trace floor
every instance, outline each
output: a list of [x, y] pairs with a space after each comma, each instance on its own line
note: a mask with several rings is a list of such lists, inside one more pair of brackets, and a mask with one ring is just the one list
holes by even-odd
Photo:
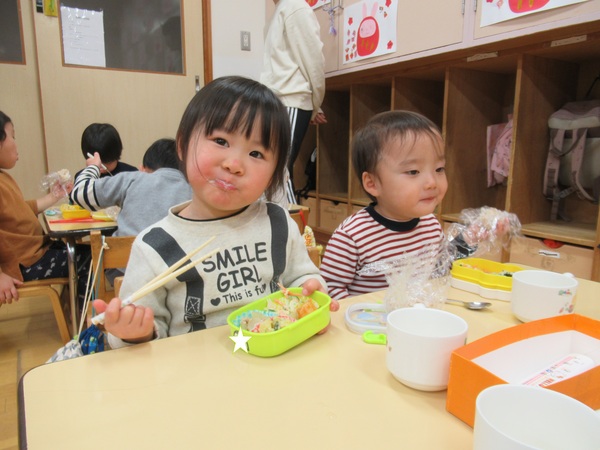
[[55, 321], [50, 302], [46, 297], [29, 298], [13, 304], [0, 307], [0, 450], [18, 449], [18, 413], [17, 392], [19, 378], [29, 370], [44, 363], [63, 345]]

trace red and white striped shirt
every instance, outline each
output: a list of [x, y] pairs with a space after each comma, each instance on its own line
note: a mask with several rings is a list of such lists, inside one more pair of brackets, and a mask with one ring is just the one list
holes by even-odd
[[364, 275], [357, 274], [365, 265], [384, 260], [389, 260], [404, 254], [416, 252], [427, 245], [439, 243], [443, 236], [442, 228], [436, 217], [432, 214], [406, 222], [399, 222], [388, 219], [377, 213], [372, 204], [344, 220], [334, 232], [326, 247], [320, 270], [327, 283], [330, 296], [335, 300], [389, 288], [384, 273]]

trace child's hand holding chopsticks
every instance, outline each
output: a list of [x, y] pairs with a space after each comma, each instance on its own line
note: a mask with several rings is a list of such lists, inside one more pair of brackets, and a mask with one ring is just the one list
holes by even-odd
[[132, 305], [136, 301], [168, 283], [218, 252], [218, 248], [195, 260], [191, 259], [210, 243], [215, 238], [213, 237], [182, 258], [125, 299], [113, 298], [108, 304], [102, 300], [94, 300], [93, 305], [98, 314], [92, 318], [92, 323], [96, 325], [104, 324], [106, 330], [113, 335], [129, 343], [141, 343], [151, 341], [154, 336], [154, 313], [152, 309], [139, 305]]
[[152, 309], [141, 305], [136, 305], [130, 304], [122, 308], [121, 298], [113, 298], [108, 304], [102, 300], [93, 300], [93, 306], [97, 312], [105, 314], [104, 318], [106, 331], [119, 338], [127, 342], [134, 343], [148, 342], [154, 338], [154, 313]]

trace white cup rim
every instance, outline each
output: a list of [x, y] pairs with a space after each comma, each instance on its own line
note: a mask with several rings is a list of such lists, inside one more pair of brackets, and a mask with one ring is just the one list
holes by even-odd
[[[556, 391], [544, 388], [532, 386], [512, 384], [500, 384], [491, 386], [480, 392], [476, 399], [476, 416], [479, 415], [487, 424], [486, 426], [494, 429], [494, 431], [508, 440], [517, 443], [524, 448], [532, 448], [528, 442], [524, 442], [520, 437], [507, 434], [506, 426], [498, 425], [494, 416], [494, 411], [489, 403], [490, 397], [502, 398], [506, 396], [508, 392], [513, 392], [522, 391], [523, 394], [530, 397], [521, 400], [530, 402], [533, 397], [539, 396], [554, 397], [555, 401], [560, 401], [564, 407], [555, 413], [567, 415], [575, 410], [581, 411], [585, 415], [587, 424], [587, 417], [592, 422], [597, 421], [600, 428], [600, 416], [591, 408], [578, 400], [567, 395]], [[477, 432], [477, 419], [475, 425], [475, 432]], [[527, 409], [529, 405], [521, 403]]]
[[[572, 288], [578, 286], [578, 281], [571, 273], [561, 273], [543, 270], [531, 270], [527, 269], [513, 273], [512, 279], [525, 284], [538, 286], [540, 284], [534, 280], [537, 277], [551, 277], [555, 279], [561, 278], [561, 287]], [[540, 286], [541, 287], [546, 287], [553, 288], [556, 286]]]
[[[392, 327], [408, 335], [410, 335], [432, 339], [445, 339], [462, 334], [468, 331], [468, 323], [461, 317], [455, 314], [443, 310], [431, 308], [424, 308], [406, 307], [394, 310], [387, 314], [386, 319], [387, 327]], [[408, 314], [426, 314], [435, 315], [448, 318], [455, 321], [457, 329], [441, 335], [434, 335], [418, 332], [421, 330], [409, 330], [390, 323], [391, 320], [394, 320], [394, 317]]]

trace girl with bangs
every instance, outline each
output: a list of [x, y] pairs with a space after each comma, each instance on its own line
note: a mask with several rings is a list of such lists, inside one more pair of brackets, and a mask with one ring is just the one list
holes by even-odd
[[307, 253], [303, 237], [286, 210], [263, 199], [263, 192], [269, 198], [283, 183], [290, 136], [288, 116], [280, 100], [265, 86], [255, 81], [240, 77], [224, 77], [212, 81], [197, 93], [184, 112], [176, 137], [178, 154], [183, 163], [184, 172], [193, 192], [191, 201], [171, 208], [167, 217], [143, 231], [133, 245], [121, 292], [122, 299], [127, 297], [200, 245], [215, 237], [203, 250], [204, 254], [218, 248], [218, 252], [184, 274], [151, 293], [135, 304], [121, 308], [121, 299], [115, 298], [107, 305], [101, 300], [95, 300], [94, 306], [98, 312], [105, 312], [105, 326], [109, 334], [109, 343], [113, 348], [227, 324], [226, 319], [231, 311], [278, 290], [278, 282], [288, 287], [303, 286], [303, 295], [310, 295], [316, 290], [326, 291], [326, 285]]

